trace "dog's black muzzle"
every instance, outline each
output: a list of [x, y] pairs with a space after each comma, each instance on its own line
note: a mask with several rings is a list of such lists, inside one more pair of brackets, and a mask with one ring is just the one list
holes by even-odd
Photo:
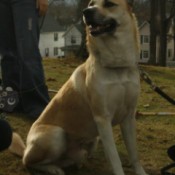
[[115, 30], [118, 25], [118, 23], [112, 18], [107, 17], [100, 13], [97, 7], [89, 7], [91, 8], [87, 8], [83, 10], [83, 13], [86, 25], [87, 25], [92, 36], [97, 36], [101, 34], [107, 33], [111, 33], [111, 32], [115, 31]]
[[83, 10], [83, 14], [86, 20], [86, 24], [88, 25], [88, 21], [89, 22], [93, 19], [94, 19], [97, 9], [95, 8], [87, 8]]

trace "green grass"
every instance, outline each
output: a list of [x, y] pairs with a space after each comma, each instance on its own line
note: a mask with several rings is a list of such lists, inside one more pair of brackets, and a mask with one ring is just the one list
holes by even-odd
[[[160, 175], [160, 168], [166, 165], [172, 161], [167, 157], [166, 151], [168, 147], [175, 143], [175, 116], [137, 116], [137, 134], [138, 148], [140, 156], [141, 161], [147, 171], [151, 175]], [[58, 90], [62, 85], [68, 78], [76, 67], [81, 63], [80, 61], [70, 60], [47, 59], [43, 61], [46, 77], [46, 81], [49, 89], [53, 89]], [[138, 105], [138, 111], [143, 112], [175, 112], [175, 107], [162, 98], [157, 94], [151, 90], [149, 86], [143, 81], [141, 81], [141, 92]], [[106, 160], [103, 151], [101, 143], [98, 149], [94, 154], [94, 158], [86, 162], [82, 168], [78, 171], [72, 170], [68, 170], [67, 173], [69, 175], [112, 175], [112, 172], [110, 166]], [[174, 85], [175, 75], [175, 69], [146, 66], [142, 66], [144, 70], [146, 70], [159, 87], [160, 87], [171, 96], [171, 97], [175, 99], [175, 89]], [[3, 151], [5, 152], [0, 153], [0, 175], [30, 175], [28, 171], [22, 166], [21, 158], [16, 157], [12, 155], [7, 151]], [[32, 121], [27, 118], [22, 114], [16, 113], [8, 114], [7, 120], [10, 122], [16, 132], [17, 131], [22, 136], [25, 141], [27, 133], [33, 121]], [[130, 166], [125, 148], [122, 139], [120, 131], [117, 125], [114, 129], [114, 135], [116, 142], [116, 144], [122, 159], [124, 169], [126, 174], [130, 175], [134, 174]], [[55, 94], [51, 93], [50, 95], [52, 96]]]

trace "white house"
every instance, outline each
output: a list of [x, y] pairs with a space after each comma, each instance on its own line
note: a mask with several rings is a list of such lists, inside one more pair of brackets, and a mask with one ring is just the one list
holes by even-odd
[[[139, 62], [142, 63], [147, 63], [149, 59], [150, 53], [150, 25], [148, 21], [144, 21], [146, 22], [143, 22], [141, 26], [139, 27], [140, 37], [140, 45], [141, 49], [140, 58]], [[170, 62], [174, 60], [174, 43], [172, 35], [173, 31], [172, 33], [172, 28], [170, 28], [170, 31], [168, 33], [167, 52], [167, 62]], [[155, 55], [158, 55], [159, 49], [157, 46], [156, 50], [157, 54]], [[159, 42], [159, 40], [156, 41]]]
[[73, 55], [76, 54], [76, 53], [80, 47], [82, 40], [82, 31], [83, 29], [81, 24], [72, 24], [70, 27], [69, 26], [63, 36], [65, 40], [65, 45], [62, 49], [64, 50], [65, 54], [65, 56]]
[[59, 25], [59, 24], [53, 16], [49, 14], [47, 14], [44, 20], [41, 30], [40, 36], [39, 47], [41, 55], [43, 58], [46, 57], [55, 58], [64, 57], [65, 55], [61, 48], [65, 46], [65, 40], [63, 36], [66, 30], [65, 27]]

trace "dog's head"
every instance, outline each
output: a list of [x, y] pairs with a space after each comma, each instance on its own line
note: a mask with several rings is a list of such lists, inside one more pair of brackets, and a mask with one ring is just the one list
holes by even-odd
[[112, 34], [116, 32], [118, 28], [127, 23], [127, 19], [132, 16], [131, 7], [131, 3], [134, 1], [116, 0], [91, 0], [88, 6], [83, 12], [84, 21], [87, 26], [88, 32], [94, 37], [107, 34]]

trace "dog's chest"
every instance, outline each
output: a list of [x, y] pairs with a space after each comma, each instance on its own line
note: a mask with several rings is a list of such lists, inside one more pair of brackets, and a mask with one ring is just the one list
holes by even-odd
[[108, 104], [107, 108], [109, 112], [111, 115], [113, 123], [114, 124], [120, 123], [126, 117], [133, 115], [134, 112], [136, 107], [139, 91], [139, 84], [136, 83], [136, 82], [129, 80], [125, 79], [127, 80], [122, 80], [118, 81], [115, 85], [115, 82], [110, 88], [107, 84], [107, 90], [109, 87], [109, 91], [106, 95], [106, 98], [109, 103]]
[[106, 94], [109, 101], [114, 98], [115, 104], [119, 105], [120, 107], [123, 103], [124, 106], [128, 106], [132, 105], [132, 101], [133, 102], [137, 99], [139, 91], [140, 86], [139, 84], [139, 80], [137, 76], [133, 74], [129, 74], [129, 72], [124, 72], [126, 73], [117, 73], [114, 75], [110, 77], [108, 75], [108, 79], [104, 80], [104, 84], [106, 91], [107, 94]]
[[103, 112], [107, 114], [113, 118], [115, 115], [115, 121], [118, 122], [124, 117], [129, 115], [134, 111], [136, 106], [140, 88], [140, 83], [139, 76], [138, 72], [136, 68], [129, 69], [125, 68], [122, 68], [114, 70], [106, 69], [94, 75], [92, 83], [93, 88], [96, 92], [96, 94], [93, 100], [95, 100], [98, 105], [95, 107], [100, 109], [99, 110], [103, 109], [104, 111]]

